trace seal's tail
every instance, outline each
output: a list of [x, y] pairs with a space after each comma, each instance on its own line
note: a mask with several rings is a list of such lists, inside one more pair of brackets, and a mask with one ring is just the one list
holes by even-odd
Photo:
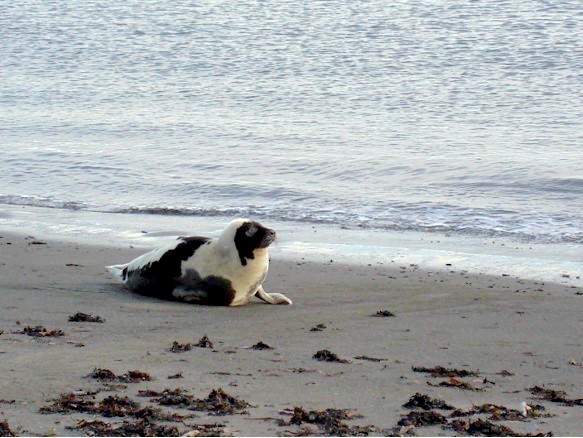
[[127, 273], [127, 270], [128, 264], [119, 264], [121, 265], [116, 265], [106, 266], [105, 268], [114, 278], [120, 282], [125, 282]]

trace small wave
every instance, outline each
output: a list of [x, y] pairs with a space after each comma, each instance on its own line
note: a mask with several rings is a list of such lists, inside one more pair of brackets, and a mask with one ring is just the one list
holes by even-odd
[[72, 210], [82, 210], [87, 209], [87, 204], [82, 202], [61, 200], [49, 197], [22, 195], [4, 195], [0, 194], [0, 204], [22, 206], [49, 208]]
[[331, 204], [328, 209], [302, 206], [295, 208], [291, 204], [261, 206], [189, 207], [160, 205], [156, 206], [148, 205], [103, 209], [97, 209], [85, 203], [48, 197], [0, 194], [0, 204], [71, 210], [83, 210], [117, 214], [135, 214], [167, 216], [222, 217], [251, 217], [268, 221], [291, 222], [303, 224], [320, 224], [350, 229], [363, 229], [395, 231], [411, 231], [431, 233], [446, 233], [486, 238], [508, 238], [520, 241], [547, 243], [583, 244], [583, 221], [579, 218], [538, 213], [523, 213], [506, 209], [487, 209], [465, 208], [449, 205], [434, 205], [398, 203], [366, 208], [359, 206], [338, 208]]

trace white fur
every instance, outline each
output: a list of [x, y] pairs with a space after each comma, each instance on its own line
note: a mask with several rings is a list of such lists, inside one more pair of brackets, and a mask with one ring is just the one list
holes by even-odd
[[[248, 220], [244, 219], [236, 219], [229, 224], [218, 238], [212, 239], [198, 248], [193, 255], [181, 263], [181, 272], [184, 276], [189, 269], [194, 269], [202, 279], [211, 276], [218, 276], [230, 281], [233, 288], [236, 292], [230, 306], [239, 306], [248, 303], [253, 296], [257, 295], [257, 297], [270, 304], [293, 304], [290, 299], [281, 294], [269, 294], [263, 289], [262, 284], [267, 274], [269, 263], [268, 248], [255, 249], [253, 253], [254, 259], [246, 259], [247, 265], [242, 265], [234, 240], [238, 229]], [[171, 244], [144, 254], [126, 264], [107, 266], [106, 269], [119, 281], [123, 281], [122, 271], [126, 268], [131, 271], [142, 267], [148, 264], [159, 260], [167, 251], [175, 249], [181, 241], [180, 239]], [[188, 301], [189, 292], [177, 288], [172, 295]]]

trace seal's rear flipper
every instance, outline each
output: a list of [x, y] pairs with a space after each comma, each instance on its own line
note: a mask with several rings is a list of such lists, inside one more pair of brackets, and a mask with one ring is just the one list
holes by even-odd
[[122, 264], [120, 265], [115, 265], [107, 266], [105, 267], [106, 271], [110, 273], [114, 278], [120, 282], [124, 283], [126, 281], [127, 277], [127, 270], [128, 264]]

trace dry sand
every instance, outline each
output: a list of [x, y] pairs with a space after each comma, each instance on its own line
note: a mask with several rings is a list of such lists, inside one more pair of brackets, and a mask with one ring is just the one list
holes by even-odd
[[[0, 419], [17, 435], [83, 435], [89, 431], [68, 429], [84, 419], [105, 421], [117, 428], [125, 419], [120, 417], [107, 418], [95, 413], [40, 414], [39, 410], [64, 393], [94, 391], [95, 404], [110, 395], [127, 396], [145, 406], [158, 406], [156, 402], [136, 394], [141, 390], [183, 389], [195, 399], [204, 399], [217, 387], [250, 404], [243, 412], [223, 416], [164, 405], [161, 409], [188, 417], [175, 423], [180, 433], [196, 430], [202, 424], [224, 424], [205, 432], [220, 431], [238, 436], [307, 433], [313, 435], [328, 433], [322, 425], [286, 425], [295, 406], [308, 410], [349, 409], [363, 416], [343, 421], [347, 425], [373, 426], [372, 435], [406, 432], [398, 426], [400, 418], [412, 410], [402, 407], [415, 393], [426, 394], [463, 410], [489, 403], [519, 410], [521, 402], [540, 406], [537, 415], [494, 423], [521, 433], [574, 436], [583, 434], [583, 406], [539, 399], [528, 389], [537, 386], [565, 392], [568, 399], [583, 399], [583, 289], [563, 285], [524, 281], [507, 276], [493, 277], [456, 271], [455, 265], [433, 274], [414, 266], [347, 266], [332, 262], [320, 264], [308, 260], [286, 261], [273, 259], [265, 290], [283, 293], [294, 300], [294, 306], [268, 306], [258, 300], [242, 308], [215, 308], [160, 301], [132, 294], [115, 284], [104, 271], [104, 265], [129, 260], [144, 250], [92, 246], [0, 233], [0, 412]], [[438, 367], [476, 371], [479, 375], [457, 378], [475, 389], [438, 386], [449, 380], [414, 371], [413, 367]], [[108, 369], [120, 376], [134, 369], [150, 374], [153, 380], [113, 386], [88, 377], [95, 368]], [[214, 344], [213, 348], [194, 347], [182, 353], [170, 352], [173, 342], [196, 344], [205, 333]], [[420, 435], [456, 435], [461, 433], [439, 425], [416, 428], [408, 433]], [[33, 337], [19, 332], [38, 325], [65, 332], [61, 337]], [[69, 322], [68, 317], [79, 311], [105, 318], [105, 323]], [[351, 363], [320, 362], [312, 357], [319, 351], [326, 349]], [[372, 317], [379, 309], [394, 312], [395, 317]], [[274, 349], [256, 350], [249, 348], [260, 341]], [[466, 423], [490, 414], [461, 418]], [[448, 417], [451, 411], [433, 410]], [[326, 327], [318, 331], [310, 330], [320, 324]], [[179, 373], [183, 378], [168, 379]]]

